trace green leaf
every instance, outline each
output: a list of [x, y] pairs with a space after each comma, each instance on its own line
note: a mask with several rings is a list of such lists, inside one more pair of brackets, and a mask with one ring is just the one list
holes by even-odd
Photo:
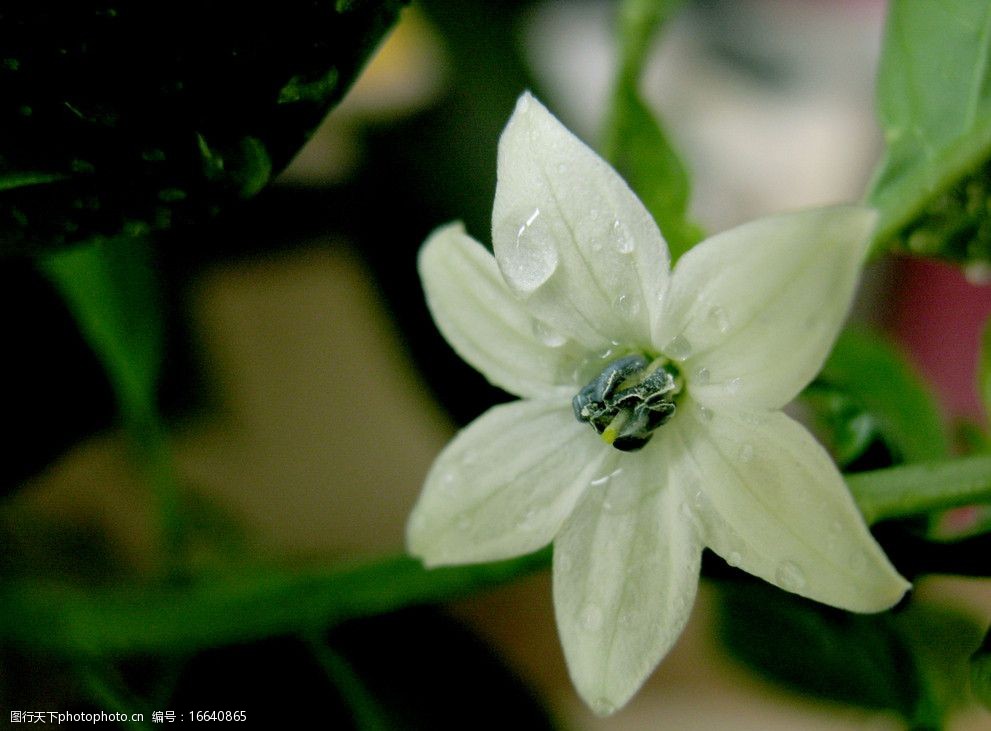
[[871, 709], [893, 710], [905, 717], [910, 716], [921, 691], [921, 680], [908, 648], [883, 615], [857, 615], [815, 604], [767, 585], [748, 582], [732, 582], [720, 587], [719, 636], [732, 655], [771, 680], [803, 693]]
[[258, 192], [295, 154], [326, 114], [341, 98], [400, 11], [405, 0], [365, 0], [349, 3], [290, 1], [277, 7], [226, 2], [109, 4], [90, 0], [70, 3], [42, 0], [5, 6], [0, 27], [0, 86], [5, 90], [0, 115], [0, 253], [33, 252], [134, 231], [155, 231], [200, 221]]
[[876, 238], [878, 245], [893, 241], [913, 251], [967, 261], [991, 261], [991, 225], [987, 205], [989, 186], [987, 162], [991, 153], [991, 86], [989, 82], [989, 54], [991, 50], [991, 5], [985, 0], [894, 0], [890, 5], [877, 86], [878, 109], [888, 148], [875, 176], [867, 199], [881, 211]]
[[971, 618], [946, 609], [916, 603], [899, 612], [865, 615], [848, 613], [803, 599], [765, 584], [739, 581], [722, 585], [719, 618], [720, 637], [735, 657], [770, 679], [802, 693], [870, 709], [895, 711], [915, 728], [939, 728], [951, 708], [963, 700], [966, 681], [967, 658], [980, 636], [980, 626]]
[[[903, 355], [877, 334], [855, 329], [846, 329], [840, 337], [810, 392], [820, 398], [821, 413], [830, 417], [835, 424], [839, 415], [840, 444], [849, 451], [864, 448], [872, 429], [876, 431], [899, 461], [911, 462], [937, 460], [949, 455], [949, 442], [933, 396], [909, 365]], [[837, 407], [822, 402], [822, 397], [830, 393], [841, 394], [844, 399]], [[859, 425], [847, 422], [861, 417], [865, 413], [870, 415], [871, 423]], [[851, 434], [843, 435], [841, 429], [845, 429]]]
[[606, 122], [603, 147], [604, 156], [611, 161], [652, 214], [668, 244], [673, 261], [704, 237], [701, 229], [687, 218], [690, 188], [687, 173], [656, 118], [641, 97], [638, 86], [640, 75], [652, 40], [662, 25], [682, 4], [681, 0], [625, 0], [619, 7], [618, 37], [620, 42], [620, 62]]
[[153, 407], [162, 354], [163, 325], [160, 313], [160, 293], [151, 260], [151, 250], [146, 241], [126, 238], [95, 240], [83, 246], [50, 255], [40, 261], [42, 268], [58, 288], [76, 319], [85, 337], [104, 365], [123, 407], [137, 414]]

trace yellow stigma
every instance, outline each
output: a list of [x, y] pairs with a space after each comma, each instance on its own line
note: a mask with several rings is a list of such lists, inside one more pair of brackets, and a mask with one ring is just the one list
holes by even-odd
[[629, 418], [629, 412], [624, 410], [619, 412], [613, 419], [601, 434], [603, 441], [610, 445], [614, 443], [623, 427]]

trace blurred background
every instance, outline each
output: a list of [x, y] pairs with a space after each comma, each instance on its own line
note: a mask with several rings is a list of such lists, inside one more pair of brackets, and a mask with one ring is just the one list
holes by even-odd
[[[164, 284], [167, 346], [161, 393], [185, 503], [192, 518], [190, 560], [205, 568], [264, 562], [301, 566], [403, 553], [404, 524], [432, 460], [457, 429], [506, 396], [487, 384], [452, 353], [429, 321], [415, 267], [416, 251], [431, 229], [458, 218], [477, 239], [488, 242], [498, 136], [520, 91], [530, 88], [566, 125], [595, 147], [616, 64], [615, 3], [594, 1], [502, 2], [425, 0], [408, 6], [346, 97], [267, 190], [206, 224], [165, 234], [153, 263]], [[341, 624], [323, 636], [334, 652], [327, 658], [294, 636], [165, 657], [123, 657], [114, 672], [120, 686], [165, 708], [249, 708], [249, 719], [275, 714], [291, 727], [357, 728], [345, 678], [352, 678], [404, 728], [735, 729], [897, 729], [897, 717], [784, 690], [730, 657], [719, 640], [718, 592], [705, 580], [688, 631], [629, 707], [610, 719], [598, 719], [579, 701], [568, 679], [554, 626], [549, 574], [544, 572], [441, 608], [412, 610]], [[710, 234], [769, 212], [861, 198], [882, 146], [873, 110], [873, 85], [886, 6], [879, 0], [695, 0], [666, 27], [651, 54], [641, 89], [691, 171], [693, 216]], [[112, 389], [55, 290], [27, 259], [11, 258], [0, 271], [6, 340], [10, 434], [2, 458], [4, 572], [15, 575], [44, 573], [105, 582], [142, 575], [154, 565], [154, 506], [119, 434]], [[947, 423], [985, 422], [974, 387], [978, 337], [991, 306], [991, 291], [979, 278], [942, 264], [890, 257], [870, 265], [854, 317], [889, 332], [935, 389]], [[94, 707], [94, 693], [57, 658], [4, 649], [0, 703], [5, 708], [70, 709]], [[924, 579], [917, 595], [957, 603], [986, 627], [991, 614], [991, 592], [974, 580]], [[991, 715], [972, 709], [953, 719], [952, 729], [991, 729]]]

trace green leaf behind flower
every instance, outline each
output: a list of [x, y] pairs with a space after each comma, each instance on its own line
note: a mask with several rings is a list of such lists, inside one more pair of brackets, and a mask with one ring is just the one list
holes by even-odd
[[6, 4], [0, 14], [0, 84], [4, 91], [0, 109], [0, 253], [35, 252], [91, 239], [155, 231], [200, 221], [258, 192], [293, 156], [324, 116], [340, 99], [397, 15], [405, 0], [369, 0], [342, 4], [289, 0], [276, 7], [228, 2], [110, 4], [88, 0], [72, 3], [42, 1]]
[[682, 0], [627, 0], [620, 5], [618, 19], [618, 37], [620, 45], [620, 62], [607, 117], [603, 145], [604, 156], [610, 160], [640, 198], [655, 219], [667, 243], [674, 260], [703, 238], [702, 230], [688, 218], [690, 186], [686, 170], [655, 116], [643, 100], [638, 87], [643, 66], [653, 39], [663, 24], [682, 4]]
[[991, 218], [987, 204], [991, 187], [987, 162], [991, 152], [991, 82], [989, 62], [991, 51], [991, 5], [984, 0], [894, 0], [890, 5], [877, 86], [878, 111], [888, 147], [875, 176], [867, 199], [881, 211], [876, 240], [880, 245], [896, 242], [912, 251], [964, 261], [988, 261], [991, 257]]
[[732, 655], [770, 680], [802, 693], [863, 708], [894, 711], [914, 728], [940, 728], [951, 708], [964, 700], [966, 688], [967, 657], [980, 638], [980, 628], [972, 618], [936, 606], [913, 604], [901, 611], [870, 615], [849, 614], [749, 580], [721, 584], [719, 626], [721, 639]]
[[880, 437], [899, 463], [938, 460], [949, 454], [949, 441], [933, 395], [900, 352], [883, 338], [864, 330], [846, 329], [840, 336], [820, 375], [807, 392], [822, 417], [831, 426], [839, 448], [841, 464], [851, 461], [864, 451], [875, 436]]

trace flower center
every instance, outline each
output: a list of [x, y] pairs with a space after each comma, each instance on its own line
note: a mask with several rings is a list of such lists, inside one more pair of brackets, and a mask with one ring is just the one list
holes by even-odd
[[607, 443], [622, 451], [635, 451], [641, 449], [651, 438], [655, 429], [668, 421], [676, 411], [675, 398], [681, 391], [681, 377], [675, 366], [665, 358], [657, 358], [651, 361], [644, 354], [634, 354], [613, 361], [576, 394], [572, 401], [575, 416], [579, 421], [589, 423]]

